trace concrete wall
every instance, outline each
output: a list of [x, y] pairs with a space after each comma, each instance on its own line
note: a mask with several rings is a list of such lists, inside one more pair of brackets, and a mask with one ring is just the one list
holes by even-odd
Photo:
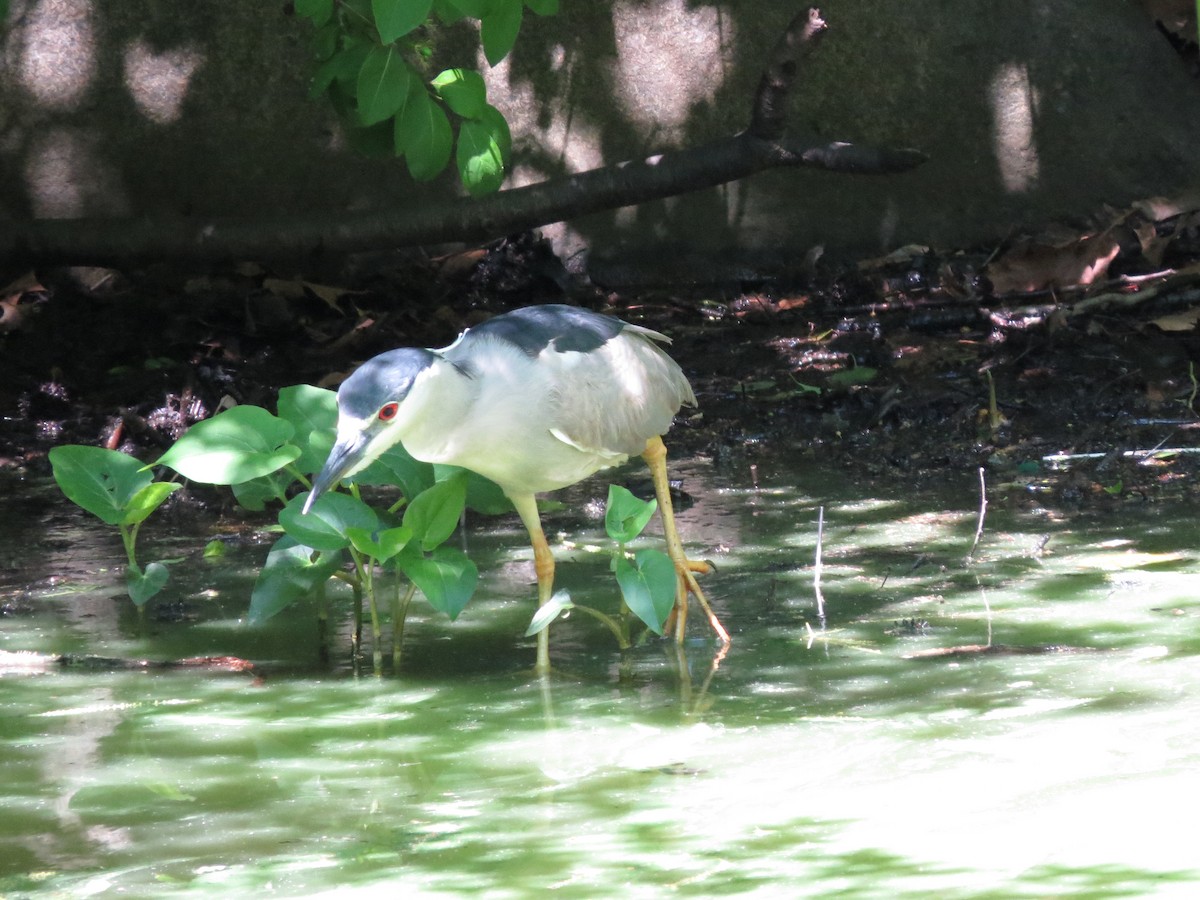
[[[969, 4], [948, 0], [835, 0], [821, 8], [831, 27], [794, 92], [792, 130], [841, 140], [920, 147], [932, 160], [917, 172], [883, 178], [781, 170], [694, 195], [593, 216], [550, 230], [563, 249], [611, 276], [649, 279], [707, 277], [702, 267], [785, 267], [818, 242], [834, 253], [872, 252], [915, 241], [948, 247], [996, 240], [1014, 226], [1200, 184], [1200, 90], [1139, 8], [1126, 0], [1008, 0]], [[324, 106], [308, 101], [307, 24], [284, 14], [283, 3], [183, 3], [151, 0], [12, 0], [0, 67], [0, 216], [256, 214], [428, 202], [455, 190], [453, 179], [413, 187], [395, 162], [354, 157]], [[529, 15], [513, 56], [487, 74], [492, 98], [513, 122], [518, 152], [513, 182], [520, 184], [703, 141], [744, 127], [764, 56], [799, 6], [762, 0], [562, 0], [563, 14], [546, 20]], [[450, 64], [456, 48], [474, 60], [473, 36], [459, 28], [439, 51]]]

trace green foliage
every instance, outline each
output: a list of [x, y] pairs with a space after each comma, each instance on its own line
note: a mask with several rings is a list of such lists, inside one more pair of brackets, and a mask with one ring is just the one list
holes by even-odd
[[140, 608], [166, 585], [168, 572], [163, 563], [151, 563], [143, 570], [136, 560], [136, 539], [141, 524], [181, 485], [154, 481], [153, 476], [138, 460], [120, 452], [96, 447], [68, 445], [51, 449], [49, 456], [55, 481], [66, 496], [79, 506], [108, 524], [118, 528], [127, 557], [126, 585], [131, 599]]
[[614, 559], [614, 573], [619, 584], [624, 601], [629, 610], [657, 634], [661, 635], [666, 621], [674, 605], [675, 595], [676, 575], [673, 562], [664, 552], [654, 549], [642, 549], [636, 553], [632, 562], [623, 555]]
[[406, 509], [403, 520], [404, 526], [410, 529], [422, 550], [429, 551], [443, 543], [455, 530], [465, 508], [466, 490], [466, 473], [459, 469], [444, 480], [437, 483], [413, 499]]
[[252, 591], [248, 620], [254, 624], [260, 624], [299, 600], [312, 595], [341, 567], [344, 561], [344, 553], [319, 553], [300, 543], [286, 534], [273, 545]]
[[432, 606], [452, 619], [456, 619], [473, 595], [478, 579], [478, 568], [462, 551], [452, 547], [438, 546], [429, 553], [420, 553], [411, 542], [398, 557], [398, 565], [407, 577], [420, 589]]
[[[336, 396], [330, 391], [299, 384], [280, 391], [277, 416], [257, 406], [238, 406], [193, 426], [156, 462], [195, 482], [229, 486], [240, 503], [256, 511], [275, 501], [283, 504], [278, 517], [283, 534], [270, 551], [252, 592], [249, 619], [261, 623], [304, 597], [315, 594], [351, 560], [355, 573], [346, 579], [367, 593], [375, 617], [374, 572], [382, 564], [398, 570], [416, 584], [435, 608], [455, 618], [468, 603], [478, 580], [478, 569], [460, 551], [442, 546], [459, 524], [469, 495], [474, 495], [477, 508], [501, 508], [507, 501], [495, 485], [460, 468], [419, 463], [397, 444], [356, 478], [356, 484], [393, 484], [402, 488], [403, 522], [350, 494], [329, 492], [319, 497], [308, 514], [302, 512], [308, 492], [295, 493], [294, 486], [308, 487], [310, 477], [321, 468], [331, 449], [337, 416]], [[138, 527], [181, 484], [155, 481], [150, 467], [127, 455], [95, 447], [65, 446], [50, 451], [56, 481], [69, 499], [121, 531], [129, 559], [126, 582], [129, 595], [139, 607], [161, 590], [169, 578], [165, 564], [156, 562], [140, 568], [133, 552]]]
[[644, 549], [637, 552], [631, 560], [624, 550], [625, 545], [640, 535], [657, 508], [657, 500], [643, 501], [624, 488], [611, 484], [606, 508], [605, 525], [607, 535], [619, 545], [621, 551], [614, 556], [611, 567], [620, 587], [625, 606], [655, 633], [661, 635], [666, 621], [674, 605], [677, 579], [673, 563], [667, 555], [655, 549]]
[[[331, 577], [345, 580], [368, 597], [376, 638], [380, 635], [374, 582], [377, 569], [398, 572], [423, 593], [430, 605], [454, 620], [470, 601], [478, 581], [478, 568], [462, 551], [446, 545], [468, 506], [487, 514], [510, 510], [511, 502], [495, 484], [462, 468], [418, 462], [398, 443], [354, 478], [352, 493], [324, 492], [304, 514], [311, 477], [322, 467], [331, 448], [337, 416], [336, 396], [330, 391], [302, 385], [281, 390], [276, 415], [256, 406], [237, 406], [190, 428], [157, 462], [194, 481], [230, 487], [240, 503], [253, 510], [280, 502], [278, 522], [283, 535], [272, 545], [252, 592], [248, 619], [256, 624], [267, 620], [303, 598], [319, 594]], [[63, 446], [49, 452], [55, 478], [66, 497], [120, 531], [127, 554], [126, 588], [139, 609], [169, 581], [165, 560], [140, 567], [134, 549], [139, 527], [181, 484], [154, 480], [152, 467], [119, 452], [93, 447]], [[639, 536], [658, 507], [655, 501], [642, 501], [623, 488], [610, 486], [605, 529], [616, 545], [611, 566], [624, 600], [619, 618], [574, 603], [562, 592], [539, 610], [527, 633], [534, 634], [568, 611], [576, 608], [606, 624], [623, 648], [629, 646], [629, 615], [641, 620], [649, 630], [660, 635], [675, 600], [676, 577], [672, 560], [656, 549], [628, 553], [625, 546]], [[358, 485], [398, 485], [403, 495], [390, 509], [378, 509], [360, 499]], [[471, 102], [473, 78], [456, 76], [444, 82], [464, 89], [456, 104]], [[402, 604], [395, 603], [393, 629], [400, 630], [409, 592]], [[204, 558], [219, 559], [224, 544], [209, 542]]]
[[610, 485], [605, 514], [605, 531], [611, 539], [621, 544], [627, 544], [638, 536], [651, 519], [657, 507], [657, 501], [642, 501], [625, 488], [617, 485]]
[[[667, 554], [655, 549], [642, 549], [631, 555], [626, 550], [626, 545], [640, 535], [657, 509], [657, 500], [643, 501], [623, 487], [610, 484], [605, 516], [605, 532], [616, 544], [610, 567], [621, 591], [624, 610], [640, 619], [653, 633], [661, 635], [675, 602], [677, 579], [674, 564]], [[526, 632], [526, 636], [536, 634], [550, 625], [559, 616], [576, 609], [597, 619], [612, 631], [622, 648], [630, 646], [629, 624], [624, 615], [618, 619], [592, 608], [573, 603], [568, 594], [560, 591], [536, 612]]]
[[76, 504], [111, 525], [134, 524], [126, 519], [135, 500], [153, 481], [153, 477], [138, 460], [125, 454], [102, 448], [70, 445], [53, 448], [49, 455], [55, 480], [65, 495]]
[[365, 153], [389, 150], [404, 158], [414, 180], [430, 180], [443, 172], [453, 156], [462, 185], [474, 196], [498, 190], [509, 166], [512, 139], [504, 116], [487, 102], [486, 87], [480, 73], [468, 67], [449, 68], [430, 78], [428, 66], [439, 26], [470, 19], [478, 20], [484, 55], [493, 67], [510, 53], [518, 36], [527, 6], [536, 15], [554, 15], [559, 0], [336, 0], [296, 0], [295, 11], [314, 26], [312, 45], [317, 62], [310, 93], [313, 99], [326, 96], [351, 130], [351, 143]]
[[268, 475], [297, 460], [302, 454], [301, 449], [289, 442], [296, 431], [292, 424], [271, 414], [267, 410], [253, 406], [238, 406], [192, 426], [154, 465], [171, 467], [185, 478], [202, 483], [221, 485], [233, 485]]

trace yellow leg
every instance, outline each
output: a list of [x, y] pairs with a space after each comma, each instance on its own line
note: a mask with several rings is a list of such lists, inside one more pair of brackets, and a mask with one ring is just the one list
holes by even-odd
[[[538, 586], [538, 603], [540, 607], [546, 604], [552, 596], [555, 565], [554, 558], [544, 534], [540, 521], [535, 499], [533, 495], [509, 496], [528, 532], [534, 555], [534, 563]], [[540, 674], [546, 674], [550, 671], [549, 650], [549, 626], [538, 633], [537, 660], [535, 670]]]
[[677, 575], [676, 620], [676, 641], [682, 643], [684, 639], [686, 622], [688, 593], [694, 595], [707, 616], [710, 625], [722, 642], [727, 644], [731, 641], [728, 633], [713, 612], [694, 574], [711, 572], [711, 566], [705, 562], [689, 560], [686, 555], [676, 527], [666, 465], [666, 449], [660, 437], [654, 437], [647, 441], [643, 457], [651, 472], [658, 502], [668, 554], [675, 565]]

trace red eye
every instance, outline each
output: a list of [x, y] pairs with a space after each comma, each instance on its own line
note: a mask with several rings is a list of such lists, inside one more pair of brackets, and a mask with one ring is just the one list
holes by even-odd
[[395, 402], [390, 402], [381, 407], [377, 415], [379, 420], [385, 422], [391, 421], [397, 415], [399, 404]]

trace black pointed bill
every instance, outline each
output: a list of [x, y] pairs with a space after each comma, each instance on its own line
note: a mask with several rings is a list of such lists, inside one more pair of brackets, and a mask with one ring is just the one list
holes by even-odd
[[301, 513], [307, 514], [319, 496], [335, 487], [340, 480], [360, 468], [369, 440], [369, 435], [364, 432], [359, 432], [347, 437], [338, 439], [319, 473], [314, 478], [313, 485]]

